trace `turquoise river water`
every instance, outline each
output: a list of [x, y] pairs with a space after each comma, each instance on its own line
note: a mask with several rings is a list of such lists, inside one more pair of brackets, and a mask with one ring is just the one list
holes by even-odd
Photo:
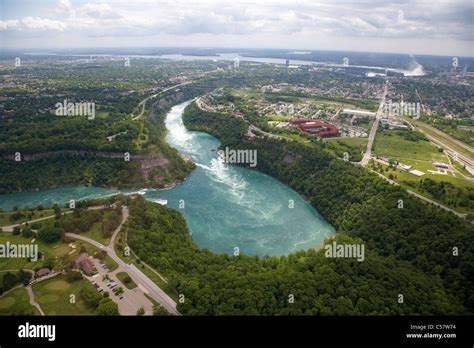
[[171, 189], [116, 190], [93, 187], [67, 187], [0, 195], [0, 209], [9, 210], [14, 206], [20, 207], [49, 206], [55, 203], [65, 204], [72, 199], [77, 200], [113, 195], [122, 192], [128, 194], [137, 192], [150, 201], [162, 202], [167, 201], [167, 205], [180, 211], [185, 217], [193, 240], [201, 247], [217, 252], [232, 254], [237, 246], [241, 253], [249, 255], [285, 255], [302, 249], [317, 248], [325, 237], [334, 234], [334, 230], [315, 209], [293, 190], [272, 177], [247, 168], [225, 164], [217, 155], [216, 150], [220, 144], [218, 139], [206, 133], [189, 131], [183, 126], [182, 114], [189, 101], [172, 108], [167, 115], [165, 122], [168, 131], [167, 142], [181, 153], [190, 156], [197, 167], [186, 180]]

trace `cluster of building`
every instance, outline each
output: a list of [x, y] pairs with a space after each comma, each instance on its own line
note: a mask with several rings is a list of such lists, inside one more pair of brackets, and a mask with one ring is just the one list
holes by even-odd
[[334, 137], [339, 135], [339, 129], [332, 124], [323, 122], [323, 121], [315, 119], [301, 118], [292, 118], [289, 122], [295, 127], [302, 131], [312, 134], [316, 134], [320, 137]]
[[[340, 80], [332, 79], [330, 80], [325, 80], [311, 86], [304, 84], [293, 84], [283, 83], [264, 85], [261, 86], [261, 92], [264, 93], [274, 92], [278, 93], [285, 92], [295, 92], [313, 95], [342, 96], [345, 98], [361, 99], [359, 98], [378, 100], [380, 97], [380, 87], [376, 84], [365, 81], [360, 81], [356, 79], [342, 83]], [[310, 70], [318, 75], [326, 74], [333, 69], [322, 69], [314, 68]]]
[[386, 119], [381, 119], [380, 122], [381, 127], [385, 129], [390, 129], [390, 130], [394, 129], [399, 130], [409, 130], [409, 127], [403, 123], [398, 121]]
[[360, 116], [375, 117], [377, 113], [364, 110], [363, 110], [344, 109], [343, 108], [343, 113], [346, 114], [358, 116]]
[[290, 103], [279, 101], [275, 103], [271, 103], [262, 99], [254, 101], [254, 105], [260, 115], [277, 116], [288, 116], [286, 115], [297, 117], [310, 117], [316, 114], [320, 114], [322, 112], [321, 108], [318, 108], [316, 104], [308, 102]]
[[75, 259], [74, 264], [75, 268], [81, 270], [87, 275], [89, 276], [95, 273], [96, 271], [95, 267], [93, 263], [90, 259], [88, 254], [84, 252], [83, 252]]

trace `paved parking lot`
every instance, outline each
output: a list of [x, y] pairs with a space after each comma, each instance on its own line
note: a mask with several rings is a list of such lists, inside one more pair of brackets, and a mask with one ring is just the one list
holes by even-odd
[[[116, 276], [116, 274], [123, 271], [120, 267], [112, 272], [101, 264], [100, 260], [94, 258], [90, 258], [99, 273], [90, 277], [85, 276], [88, 280], [98, 285], [98, 290], [103, 289], [102, 293], [108, 291], [111, 299], [118, 304], [119, 311], [121, 315], [136, 315], [138, 309], [143, 307], [145, 311], [145, 315], [152, 315], [153, 311], [153, 305], [149, 299], [144, 294], [142, 290], [138, 287], [131, 289], [127, 289], [126, 286], [121, 283]], [[103, 279], [105, 275], [108, 275], [109, 279], [113, 281], [117, 284], [117, 288], [122, 287], [124, 291], [121, 295], [117, 296], [107, 285], [109, 281]]]

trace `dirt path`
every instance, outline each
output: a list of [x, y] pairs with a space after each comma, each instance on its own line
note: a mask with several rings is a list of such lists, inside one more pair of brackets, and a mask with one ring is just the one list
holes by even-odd
[[31, 285], [28, 285], [26, 288], [27, 291], [30, 299], [30, 304], [38, 309], [42, 316], [46, 316], [45, 315], [42, 309], [39, 304], [35, 301], [35, 296], [32, 289]]

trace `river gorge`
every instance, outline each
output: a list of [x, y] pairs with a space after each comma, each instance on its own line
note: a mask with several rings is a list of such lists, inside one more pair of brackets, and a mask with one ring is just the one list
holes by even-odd
[[327, 236], [334, 234], [334, 230], [316, 210], [297, 193], [277, 180], [256, 170], [243, 167], [225, 164], [217, 155], [217, 150], [220, 144], [219, 140], [206, 133], [188, 131], [183, 124], [182, 115], [185, 108], [191, 101], [187, 101], [171, 108], [166, 117], [165, 122], [168, 133], [165, 140], [182, 154], [191, 158], [197, 167], [186, 180], [170, 189], [116, 190], [93, 187], [67, 187], [0, 195], [0, 209], [10, 210], [14, 207], [34, 207], [40, 204], [46, 207], [56, 203], [63, 205], [72, 199], [79, 200], [89, 199], [122, 193], [128, 194], [137, 193], [144, 195], [146, 199], [160, 203], [166, 201], [168, 206], [181, 212], [186, 219], [192, 238], [197, 245], [215, 252], [233, 254], [237, 251], [249, 255], [286, 255], [295, 251], [318, 247]]

